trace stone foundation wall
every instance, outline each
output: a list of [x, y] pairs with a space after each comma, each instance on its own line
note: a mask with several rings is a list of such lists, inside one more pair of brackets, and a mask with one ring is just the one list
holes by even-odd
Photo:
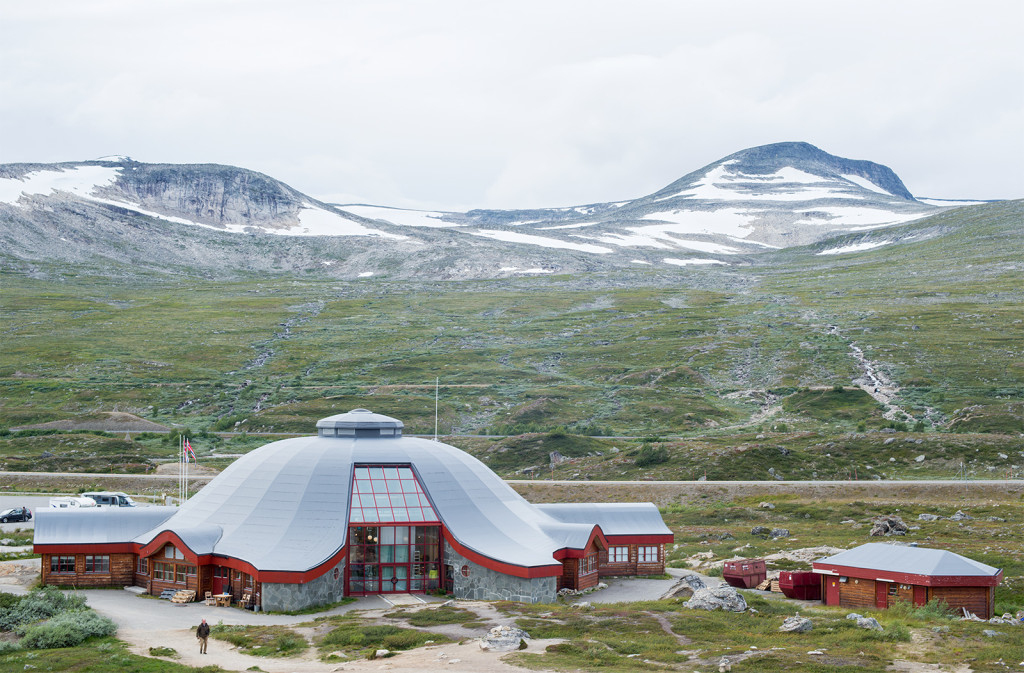
[[339, 564], [321, 576], [307, 583], [299, 584], [262, 582], [261, 608], [265, 611], [293, 611], [340, 601], [344, 597], [345, 579], [345, 560], [342, 560]]
[[[548, 603], [556, 601], [557, 577], [521, 578], [491, 570], [462, 557], [445, 541], [445, 564], [453, 566], [453, 593], [458, 599], [473, 600], [505, 600], [529, 603]], [[464, 565], [468, 568], [468, 577], [463, 576], [461, 570]]]

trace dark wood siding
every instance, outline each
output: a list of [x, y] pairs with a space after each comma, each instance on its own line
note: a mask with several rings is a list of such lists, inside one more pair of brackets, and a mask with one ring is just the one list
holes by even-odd
[[[107, 556], [109, 560], [109, 570], [105, 572], [86, 572], [86, 554], [43, 554], [41, 560], [41, 585], [72, 585], [78, 587], [103, 586], [129, 586], [134, 584], [134, 554], [122, 554], [92, 555], [87, 556]], [[64, 572], [54, 573], [50, 571], [52, 556], [74, 556], [74, 572]]]
[[872, 609], [876, 608], [875, 586], [875, 582], [869, 579], [847, 578], [846, 582], [839, 581], [839, 596], [840, 600], [839, 605], [847, 607], [856, 607]]
[[982, 619], [988, 619], [992, 617], [993, 605], [993, 596], [992, 587], [934, 587], [929, 589], [929, 598], [943, 601], [951, 608], [958, 611], [965, 608]]

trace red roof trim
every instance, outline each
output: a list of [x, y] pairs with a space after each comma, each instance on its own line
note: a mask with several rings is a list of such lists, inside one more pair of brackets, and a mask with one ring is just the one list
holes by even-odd
[[[196, 565], [200, 565], [200, 557], [186, 545], [182, 539], [174, 532], [169, 530], [165, 530], [157, 535], [151, 542], [143, 546], [137, 547], [139, 556], [149, 558], [169, 543], [173, 544], [176, 548], [181, 549], [186, 560], [190, 561]], [[203, 556], [208, 558], [208, 554]], [[168, 559], [172, 561], [175, 559]]]
[[971, 586], [996, 586], [1000, 584], [1003, 573], [1001, 569], [994, 575], [988, 576], [937, 576], [903, 572], [897, 572], [839, 565], [827, 563], [813, 562], [812, 567], [816, 572], [825, 571], [829, 573], [861, 579], [881, 580], [914, 585], [934, 587]]
[[641, 544], [646, 545], [653, 544], [670, 543], [674, 542], [674, 533], [665, 534], [607, 535], [606, 538], [610, 544], [615, 545]]
[[447, 542], [461, 555], [479, 565], [498, 572], [522, 578], [531, 578], [558, 576], [562, 574], [562, 564], [530, 567], [521, 566], [500, 562], [485, 556], [462, 545], [453, 537], [446, 527], [442, 526], [442, 537]]

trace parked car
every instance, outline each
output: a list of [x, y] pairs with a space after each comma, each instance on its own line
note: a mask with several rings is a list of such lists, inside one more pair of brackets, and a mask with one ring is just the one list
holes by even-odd
[[17, 507], [4, 510], [5, 511], [0, 512], [0, 523], [17, 522], [24, 522], [32, 519], [32, 513], [28, 508], [22, 507]]

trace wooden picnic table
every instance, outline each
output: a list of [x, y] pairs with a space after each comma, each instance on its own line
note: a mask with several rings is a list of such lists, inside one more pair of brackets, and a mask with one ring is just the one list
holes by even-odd
[[232, 594], [228, 593], [223, 593], [221, 594], [216, 594], [212, 596], [215, 599], [217, 607], [229, 607], [232, 599]]

